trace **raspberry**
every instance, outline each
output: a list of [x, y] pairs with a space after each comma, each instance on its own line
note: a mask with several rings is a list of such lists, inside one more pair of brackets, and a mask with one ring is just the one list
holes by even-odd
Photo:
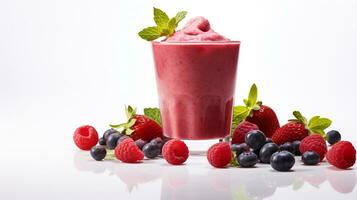
[[301, 141], [299, 149], [300, 149], [301, 154], [303, 154], [307, 151], [313, 151], [320, 155], [320, 160], [321, 162], [324, 158], [327, 151], [327, 147], [326, 143], [324, 139], [321, 135], [317, 134], [314, 134], [306, 137]]
[[244, 143], [245, 139], [245, 136], [249, 131], [254, 130], [259, 130], [258, 126], [254, 124], [247, 121], [243, 121], [236, 127], [233, 133], [232, 139], [231, 143], [233, 144], [237, 144]]
[[184, 142], [180, 140], [176, 139], [173, 139], [165, 143], [162, 149], [162, 154], [165, 160], [169, 163], [175, 165], [179, 165], [185, 162], [187, 159], [189, 155], [189, 151], [188, 148]]
[[221, 142], [215, 144], [208, 149], [207, 156], [208, 162], [213, 166], [217, 168], [223, 168], [229, 164], [231, 160], [231, 154], [230, 145], [226, 142]]
[[334, 166], [341, 169], [346, 169], [354, 165], [354, 164], [356, 160], [356, 151], [352, 144], [350, 142], [346, 141], [340, 141], [332, 146], [332, 147], [327, 153], [327, 161]]
[[118, 144], [114, 151], [114, 153], [117, 159], [123, 162], [128, 163], [135, 163], [140, 161], [143, 160], [144, 156], [143, 152], [140, 150], [132, 138], [127, 138]]
[[78, 148], [79, 148], [83, 150], [89, 150], [98, 143], [98, 134], [95, 128], [91, 126], [87, 125], [83, 125], [85, 126], [78, 127], [75, 131], [73, 137], [74, 142]]

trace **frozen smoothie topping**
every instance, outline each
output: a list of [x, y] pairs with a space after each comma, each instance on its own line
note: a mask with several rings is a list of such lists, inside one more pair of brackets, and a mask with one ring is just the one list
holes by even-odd
[[205, 42], [209, 41], [213, 42], [218, 41], [223, 42], [231, 40], [215, 32], [211, 27], [209, 22], [206, 18], [199, 16], [200, 17], [195, 17], [189, 20], [182, 30], [175, 31], [178, 25], [185, 17], [187, 13], [186, 11], [179, 11], [175, 16], [171, 18], [163, 11], [157, 8], [153, 8], [154, 20], [157, 26], [152, 26], [142, 29], [138, 34], [141, 38], [148, 41], [152, 41], [161, 37], [167, 37], [162, 41], [169, 42]]
[[209, 22], [206, 18], [202, 17], [197, 17], [190, 19], [187, 23], [184, 28], [176, 32], [170, 37], [169, 37], [164, 41], [169, 42], [190, 42], [211, 41], [230, 41], [227, 38], [215, 32], [211, 27]]

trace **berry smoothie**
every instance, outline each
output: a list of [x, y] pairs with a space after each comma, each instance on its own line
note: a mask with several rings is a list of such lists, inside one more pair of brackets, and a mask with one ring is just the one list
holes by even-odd
[[233, 96], [234, 96], [237, 66], [240, 42], [230, 40], [212, 30], [208, 21], [202, 17], [197, 17], [190, 20], [183, 29], [178, 31], [172, 36], [161, 42], [153, 42], [152, 44], [156, 71], [156, 77], [158, 89], [160, 106], [164, 135], [175, 138], [196, 140], [205, 139], [223, 138], [229, 134], [232, 117]]

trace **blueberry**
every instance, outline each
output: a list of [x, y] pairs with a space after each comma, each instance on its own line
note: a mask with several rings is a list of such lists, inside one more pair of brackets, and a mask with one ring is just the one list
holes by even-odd
[[99, 140], [99, 144], [102, 145], [106, 145], [106, 142], [104, 138], [102, 136]]
[[110, 135], [114, 133], [118, 133], [118, 131], [112, 128], [107, 130], [106, 130], [103, 135], [104, 140], [107, 141], [109, 136]]
[[332, 131], [327, 132], [327, 140], [330, 145], [332, 145], [340, 141], [341, 140], [341, 136], [339, 132], [335, 130], [330, 130]]
[[265, 144], [266, 143], [273, 143], [272, 139], [270, 138], [266, 138]]
[[153, 139], [149, 142], [156, 144], [158, 144], [160, 148], [160, 153], [161, 155], [162, 148], [164, 144], [164, 140], [163, 142], [162, 138], [158, 137]]
[[270, 163], [273, 169], [277, 170], [278, 171], [288, 171], [292, 168], [295, 163], [295, 159], [293, 154], [287, 151], [279, 151], [281, 152], [276, 152], [271, 156]]
[[142, 150], [144, 154], [147, 158], [152, 159], [156, 157], [160, 154], [161, 149], [159, 144], [152, 142], [148, 142], [150, 143], [145, 144], [142, 149]]
[[266, 138], [263, 132], [262, 132], [258, 130], [251, 130], [253, 131], [249, 131], [245, 137], [245, 143], [253, 149], [255, 150], [259, 150], [265, 143], [266, 142]]
[[90, 153], [93, 159], [98, 160], [96, 161], [100, 161], [104, 159], [106, 155], [107, 151], [106, 153], [106, 150], [104, 146], [95, 146], [91, 148]]
[[250, 151], [249, 151], [241, 153], [237, 158], [237, 161], [240, 167], [246, 168], [253, 167], [258, 161], [258, 156], [254, 153]]
[[250, 148], [249, 147], [246, 143], [241, 143], [243, 144], [232, 144], [231, 147], [231, 151], [235, 152], [237, 156], [238, 156], [242, 153], [246, 151], [249, 151]]
[[106, 143], [107, 143], [108, 150], [109, 149], [115, 149], [116, 145], [117, 147], [117, 142], [123, 135], [119, 133], [114, 133], [109, 135]]
[[126, 135], [122, 135], [117, 141], [117, 146], [119, 144], [124, 140], [128, 138], [130, 138], [130, 137]]
[[299, 150], [300, 144], [301, 142], [297, 140], [298, 141], [295, 141], [292, 143], [293, 147], [293, 154], [297, 155], [295, 156], [300, 156], [301, 155], [300, 148]]
[[274, 143], [268, 143], [264, 145], [260, 150], [259, 154], [259, 158], [262, 163], [270, 163], [270, 159], [273, 153], [277, 152], [279, 149], [278, 145]]
[[136, 144], [139, 148], [140, 149], [142, 150], [143, 147], [147, 142], [141, 139], [139, 139], [135, 141]]
[[290, 152], [293, 153], [294, 153], [294, 148], [291, 142], [287, 142], [279, 146], [280, 151], [281, 151], [285, 150]]
[[316, 165], [320, 162], [320, 158], [319, 154], [315, 153], [317, 152], [311, 151], [306, 151], [302, 156], [302, 162], [306, 165]]

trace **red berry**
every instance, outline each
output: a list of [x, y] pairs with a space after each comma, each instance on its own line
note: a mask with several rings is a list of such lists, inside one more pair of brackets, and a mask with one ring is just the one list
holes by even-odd
[[311, 135], [306, 137], [301, 141], [299, 149], [301, 153], [302, 154], [303, 154], [307, 151], [313, 151], [320, 155], [320, 160], [321, 162], [324, 158], [327, 151], [327, 147], [326, 143], [324, 139], [321, 135], [317, 134], [313, 134]]
[[226, 142], [221, 142], [215, 144], [208, 149], [207, 156], [208, 162], [213, 166], [217, 168], [223, 168], [227, 166], [230, 163], [231, 159], [231, 152], [230, 145]]
[[249, 116], [245, 119], [248, 121], [252, 123], [257, 125], [262, 132], [268, 137], [271, 138], [274, 133], [280, 126], [277, 116], [273, 109], [267, 106], [263, 105], [261, 105], [259, 110], [253, 110], [252, 112], [252, 116]]
[[98, 134], [95, 128], [91, 126], [87, 125], [83, 125], [85, 126], [78, 127], [75, 131], [73, 137], [74, 142], [78, 148], [82, 149], [83, 150], [89, 150], [98, 143]]
[[141, 139], [146, 141], [148, 142], [155, 138], [159, 137], [162, 138], [163, 136], [162, 127], [157, 123], [153, 120], [143, 115], [135, 115], [133, 118], [136, 120], [134, 125], [130, 128], [134, 131], [131, 135], [134, 141], [135, 140]]
[[356, 151], [352, 144], [350, 142], [346, 141], [340, 141], [332, 146], [332, 147], [327, 153], [327, 161], [332, 165], [338, 168], [342, 169], [346, 169], [354, 165], [354, 164], [356, 160]]
[[165, 160], [169, 163], [175, 165], [179, 165], [185, 162], [187, 159], [189, 155], [189, 150], [185, 143], [183, 141], [176, 139], [172, 139], [165, 143], [162, 150], [162, 154]]
[[298, 140], [299, 141], [306, 137], [309, 133], [304, 124], [299, 122], [291, 121], [293, 122], [289, 122], [283, 126], [276, 130], [272, 137], [273, 142], [279, 145], [283, 144], [287, 142], [293, 142]]
[[144, 156], [143, 152], [140, 150], [132, 138], [127, 138], [125, 139], [117, 145], [114, 152], [117, 159], [123, 162], [128, 163], [135, 163], [140, 161], [143, 160]]
[[254, 124], [247, 121], [243, 121], [237, 126], [233, 133], [232, 139], [231, 143], [233, 144], [237, 144], [244, 143], [245, 141], [245, 136], [249, 131], [254, 130], [259, 130], [258, 126]]

